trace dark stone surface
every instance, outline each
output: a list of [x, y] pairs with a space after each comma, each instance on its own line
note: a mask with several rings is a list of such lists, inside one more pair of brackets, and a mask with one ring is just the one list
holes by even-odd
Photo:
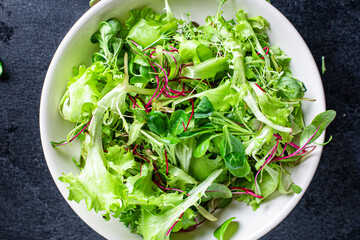
[[[0, 0], [0, 58], [3, 63], [5, 73], [0, 80], [0, 239], [103, 239], [76, 216], [61, 196], [50, 175], [42, 152], [39, 133], [38, 112], [41, 90], [47, 68], [56, 49], [65, 34], [76, 21], [88, 8], [88, 0], [31, 0]], [[336, 110], [338, 115], [334, 123], [328, 128], [327, 137], [333, 134], [333, 141], [326, 147], [316, 174], [306, 194], [286, 219], [262, 239], [355, 239], [359, 237], [360, 230], [359, 191], [360, 152], [359, 148], [360, 108], [360, 79], [359, 58], [360, 4], [358, 0], [273, 0], [272, 4], [276, 7], [294, 24], [309, 46], [320, 69], [322, 56], [326, 56], [326, 73], [322, 76], [325, 89], [328, 108]]]

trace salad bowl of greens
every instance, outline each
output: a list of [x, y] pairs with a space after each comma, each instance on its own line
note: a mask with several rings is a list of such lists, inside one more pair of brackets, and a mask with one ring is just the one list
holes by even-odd
[[325, 129], [335, 117], [335, 111], [326, 110], [322, 83], [315, 63], [309, 50], [301, 37], [287, 19], [266, 1], [260, 0], [216, 1], [127, 1], [103, 0], [92, 8], [73, 26], [60, 45], [50, 65], [44, 84], [40, 109], [40, 128], [44, 153], [52, 176], [60, 191], [73, 209], [89, 226], [108, 239], [224, 239], [225, 233], [232, 234], [233, 239], [255, 239], [264, 235], [279, 223], [295, 206], [309, 185], [320, 159]]

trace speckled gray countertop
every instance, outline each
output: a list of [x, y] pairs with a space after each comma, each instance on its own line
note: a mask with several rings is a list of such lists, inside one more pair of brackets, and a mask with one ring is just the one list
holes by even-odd
[[[0, 239], [103, 239], [99, 235], [86, 225], [70, 208], [58, 191], [50, 175], [42, 151], [39, 133], [38, 115], [41, 91], [47, 68], [56, 49], [65, 34], [83, 13], [88, 10], [88, 0], [0, 0], [0, 58], [4, 65], [5, 73], [0, 79]], [[311, 50], [320, 69], [322, 56], [326, 57], [326, 72], [322, 76], [327, 102], [327, 108], [336, 110], [338, 115], [334, 123], [328, 128], [327, 137], [333, 135], [333, 141], [326, 147], [316, 174], [308, 190], [300, 202], [287, 218], [261, 239], [358, 239], [360, 235], [360, 196], [359, 191], [360, 177], [360, 93], [360, 33], [360, 1], [354, 0], [272, 0], [272, 4], [280, 10], [293, 24], [301, 34]]]

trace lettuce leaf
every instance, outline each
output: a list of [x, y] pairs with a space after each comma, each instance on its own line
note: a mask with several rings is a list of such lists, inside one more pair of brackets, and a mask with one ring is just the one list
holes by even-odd
[[126, 191], [121, 179], [107, 171], [106, 160], [102, 145], [101, 134], [101, 129], [102, 119], [104, 112], [104, 108], [97, 108], [94, 113], [93, 119], [89, 128], [89, 135], [87, 135], [85, 140], [86, 144], [85, 148], [87, 149], [87, 157], [85, 166], [80, 175], [75, 176], [71, 173], [61, 176], [59, 180], [69, 184], [69, 195], [68, 199], [78, 202], [84, 199], [87, 206], [88, 210], [94, 209], [96, 212], [104, 210], [108, 213], [111, 211], [118, 212], [125, 208], [126, 204]]
[[215, 78], [216, 74], [223, 71], [227, 70], [229, 67], [228, 62], [228, 58], [224, 57], [214, 57], [216, 58], [207, 59], [207, 60], [196, 65], [185, 68], [182, 72], [182, 76], [195, 79], [211, 79]]
[[[193, 158], [190, 165], [189, 174], [199, 181], [203, 181], [214, 171], [218, 169], [224, 169], [225, 165], [220, 156], [217, 156], [216, 159], [211, 159], [209, 158], [211, 154], [209, 154], [199, 158]], [[219, 177], [219, 179], [223, 179], [222, 174]]]
[[127, 178], [125, 186], [126, 186], [128, 193], [129, 203], [134, 204], [147, 204], [149, 200], [149, 199], [154, 198], [160, 195], [161, 194], [161, 190], [152, 182], [152, 172], [150, 168], [146, 165], [143, 165], [141, 171], [138, 175], [132, 176]]
[[145, 7], [144, 9], [131, 10], [131, 16], [127, 22], [126, 20], [126, 25], [129, 30], [127, 38], [134, 41], [138, 44], [145, 48], [164, 43], [169, 37], [174, 34], [178, 27], [178, 23], [175, 19], [170, 17], [170, 11], [166, 16], [165, 14], [161, 15], [156, 14], [149, 8]]
[[219, 175], [222, 171], [221, 169], [215, 171], [204, 181], [198, 186], [188, 193], [191, 195], [180, 204], [174, 208], [157, 214], [146, 210], [142, 211], [139, 224], [138, 232], [147, 240], [158, 240], [163, 239], [168, 240], [169, 236], [168, 232], [172, 226], [176, 221], [182, 213], [183, 213], [190, 207], [200, 200], [203, 195], [204, 195], [206, 190], [211, 184]]
[[81, 122], [91, 117], [93, 111], [97, 105], [97, 103], [101, 95], [100, 93], [99, 82], [104, 81], [107, 77], [105, 70], [106, 70], [105, 66], [102, 63], [98, 62], [87, 68], [80, 65], [77, 76], [71, 77], [68, 83], [67, 89], [60, 102], [59, 106], [59, 110], [64, 119], [73, 122]]

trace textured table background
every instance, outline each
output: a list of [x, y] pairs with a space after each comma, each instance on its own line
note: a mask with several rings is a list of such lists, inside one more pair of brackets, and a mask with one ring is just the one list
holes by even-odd
[[[103, 239], [76, 216], [62, 197], [56, 187], [49, 173], [42, 151], [39, 134], [38, 113], [41, 91], [47, 68], [56, 49], [65, 34], [81, 15], [88, 10], [88, 0], [0, 0], [0, 57], [6, 73], [0, 78], [0, 239]], [[280, 10], [296, 27], [307, 43], [319, 67], [321, 66], [321, 56], [326, 56], [326, 73], [322, 76], [325, 89], [328, 108], [336, 110], [338, 115], [334, 123], [328, 128], [327, 138], [333, 134], [333, 140], [325, 149], [318, 169], [308, 191], [297, 206], [286, 219], [262, 239], [355, 239], [359, 237], [360, 229], [359, 193], [360, 159], [359, 136], [360, 120], [360, 77], [359, 60], [360, 4], [358, 0], [272, 0], [272, 4]]]

